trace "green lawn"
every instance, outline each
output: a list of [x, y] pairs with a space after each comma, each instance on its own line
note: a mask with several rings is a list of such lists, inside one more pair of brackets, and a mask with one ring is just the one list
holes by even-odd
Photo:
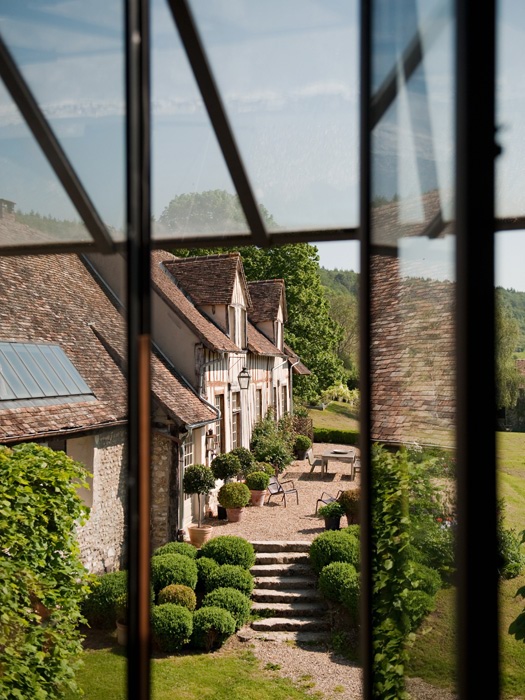
[[324, 410], [316, 409], [309, 409], [309, 415], [313, 420], [314, 428], [340, 429], [347, 430], [354, 429], [359, 429], [358, 415], [358, 411], [345, 403], [333, 401]]
[[[455, 673], [454, 664], [454, 653], [455, 643], [454, 626], [455, 588], [439, 591], [436, 601], [436, 609], [423, 624], [411, 654], [410, 675], [419, 676], [436, 686], [452, 687]], [[525, 433], [505, 433], [497, 433], [499, 489], [507, 504], [506, 517], [507, 525], [519, 531], [525, 528]], [[502, 685], [505, 696], [515, 698], [525, 698], [525, 643], [517, 641], [508, 634], [508, 627], [525, 605], [525, 601], [514, 597], [517, 589], [525, 584], [525, 574], [517, 578], [502, 582], [500, 590], [501, 599], [501, 639]]]
[[[289, 680], [278, 677], [275, 673], [263, 670], [251, 651], [247, 649], [208, 654], [196, 653], [152, 659], [152, 700], [312, 700], [312, 694], [308, 695]], [[125, 700], [125, 685], [126, 659], [121, 649], [112, 645], [108, 635], [109, 647], [85, 650], [83, 657], [84, 664], [77, 677], [79, 683], [84, 692], [84, 700]], [[66, 696], [66, 700], [73, 700], [73, 696]]]

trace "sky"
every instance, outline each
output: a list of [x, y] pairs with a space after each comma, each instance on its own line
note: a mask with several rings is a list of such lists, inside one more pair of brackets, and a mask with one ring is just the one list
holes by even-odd
[[[282, 228], [318, 229], [358, 226], [358, 156], [358, 0], [202, 0], [190, 2], [255, 193]], [[106, 224], [121, 229], [125, 216], [123, 16], [121, 0], [4, 0], [0, 6], [0, 31]], [[411, 206], [427, 191], [439, 189], [444, 216], [450, 216], [452, 204], [453, 140], [452, 28], [447, 16], [448, 0], [414, 0], [422, 20], [426, 64], [400, 89], [398, 101], [374, 131], [373, 194], [388, 197], [399, 196], [405, 224], [424, 218], [422, 207]], [[165, 1], [152, 0], [152, 153], [153, 213], [157, 219], [172, 198], [178, 194], [216, 189], [235, 191]], [[522, 0], [503, 0], [499, 5], [498, 139], [504, 150], [497, 164], [497, 202], [499, 215], [511, 216], [525, 212], [524, 152], [525, 142], [525, 71], [525, 7]], [[76, 213], [0, 82], [0, 197], [15, 201], [21, 211], [33, 210], [59, 218], [76, 218]], [[498, 234], [497, 283], [525, 291], [519, 261], [525, 259], [523, 234]], [[403, 256], [424, 271], [430, 256], [432, 269], [449, 276], [452, 251], [447, 243], [405, 245]], [[321, 264], [327, 268], [359, 269], [357, 243], [321, 243]], [[378, 83], [413, 27], [398, 22], [398, 46], [378, 31], [373, 79]], [[440, 31], [425, 31], [424, 19], [434, 17], [429, 27], [441, 26]], [[157, 225], [154, 235], [161, 239], [163, 230]]]

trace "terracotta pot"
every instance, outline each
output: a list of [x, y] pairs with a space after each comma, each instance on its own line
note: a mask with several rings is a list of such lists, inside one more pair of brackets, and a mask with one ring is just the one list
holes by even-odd
[[205, 526], [191, 525], [187, 528], [191, 544], [197, 548], [199, 548], [206, 542], [210, 539], [212, 532], [211, 526]]
[[266, 490], [251, 490], [251, 504], [254, 506], [261, 507], [264, 505], [264, 501], [266, 493]]
[[230, 509], [226, 508], [227, 513], [227, 517], [229, 522], [238, 522], [242, 519], [242, 515], [244, 511], [244, 508], [236, 508]]
[[118, 621], [116, 622], [117, 630], [117, 640], [118, 644], [122, 646], [126, 646], [127, 642], [128, 627], [127, 624], [122, 623]]

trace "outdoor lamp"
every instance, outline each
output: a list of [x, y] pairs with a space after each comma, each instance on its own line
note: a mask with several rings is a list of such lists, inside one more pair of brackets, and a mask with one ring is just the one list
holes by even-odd
[[246, 367], [245, 366], [240, 373], [239, 372], [238, 379], [239, 385], [241, 390], [246, 390], [248, 389], [251, 377]]
[[206, 436], [206, 450], [209, 451], [213, 451], [215, 446], [215, 436], [211, 428], [207, 433]]

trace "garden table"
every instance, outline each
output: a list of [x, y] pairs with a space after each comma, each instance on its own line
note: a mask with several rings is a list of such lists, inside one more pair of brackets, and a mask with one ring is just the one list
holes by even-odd
[[329, 460], [338, 461], [345, 463], [349, 463], [351, 466], [351, 480], [355, 479], [355, 461], [356, 455], [354, 449], [347, 450], [335, 449], [323, 453], [322, 458], [322, 462], [321, 473], [327, 473]]

